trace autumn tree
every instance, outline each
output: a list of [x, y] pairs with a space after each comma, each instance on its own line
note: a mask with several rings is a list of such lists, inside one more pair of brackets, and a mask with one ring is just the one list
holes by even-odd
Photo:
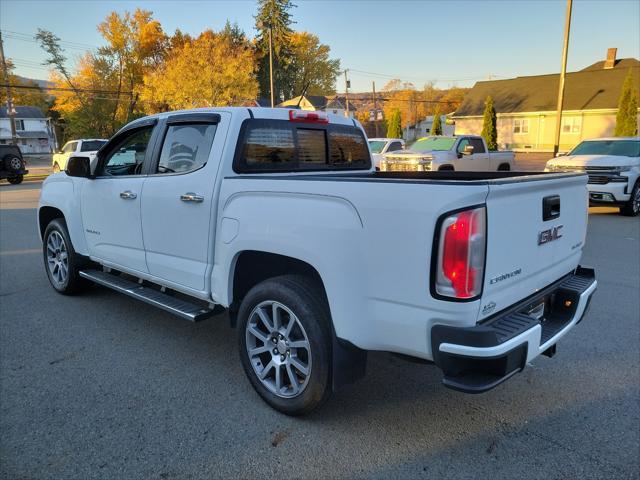
[[[35, 81], [23, 78], [13, 73], [14, 66], [8, 58], [7, 61], [8, 78], [4, 78], [4, 74], [2, 74], [1, 81], [17, 87], [12, 89], [12, 98], [14, 106], [33, 106], [38, 107], [46, 113], [51, 105], [51, 100], [45, 91]], [[0, 105], [6, 105], [7, 100], [6, 93], [6, 89], [0, 88]], [[20, 87], [28, 87], [26, 88], [18, 88]]]
[[224, 31], [218, 34], [208, 29], [192, 41], [186, 41], [182, 47], [175, 48], [162, 66], [146, 75], [144, 80], [145, 84], [141, 98], [146, 102], [150, 112], [172, 109], [203, 107], [240, 105], [255, 99], [258, 92], [258, 86], [255, 76], [255, 63], [253, 49], [247, 40], [238, 41]]
[[391, 115], [388, 121], [387, 136], [389, 138], [402, 138], [401, 113], [399, 110], [394, 110]]
[[270, 97], [269, 52], [269, 38], [271, 33], [273, 57], [274, 99], [276, 104], [285, 99], [284, 92], [291, 92], [293, 88], [292, 64], [291, 37], [293, 33], [291, 26], [294, 22], [291, 17], [290, 11], [295, 5], [289, 0], [258, 0], [258, 11], [255, 17], [255, 27], [257, 31], [255, 42], [258, 64], [257, 77], [259, 85], [260, 96]]
[[426, 115], [426, 106], [421, 94], [417, 91], [412, 83], [404, 82], [398, 79], [394, 79], [387, 83], [382, 90], [382, 95], [384, 100], [383, 109], [386, 118], [391, 118], [395, 110], [400, 111], [401, 123], [401, 128], [405, 128], [409, 125], [415, 124]]
[[431, 135], [441, 135], [443, 134], [443, 130], [441, 120], [441, 113], [440, 108], [441, 107], [437, 106], [434, 112], [433, 117], [433, 122], [431, 128], [431, 132], [430, 130]]
[[622, 91], [619, 100], [618, 110], [616, 118], [616, 125], [614, 135], [620, 137], [637, 135], [638, 131], [638, 87], [637, 82], [634, 78], [630, 68], [623, 84]]
[[284, 90], [288, 87], [284, 84], [282, 93], [286, 99], [302, 94], [303, 90], [308, 86], [306, 93], [312, 95], [330, 95], [335, 93], [336, 78], [340, 73], [340, 60], [330, 58], [330, 47], [321, 43], [316, 35], [306, 32], [293, 32], [290, 37], [291, 62], [290, 67], [290, 90]]
[[[152, 18], [152, 12], [138, 8], [133, 14], [126, 12], [122, 15], [115, 12], [110, 13], [105, 20], [98, 25], [98, 30], [107, 42], [107, 46], [99, 48], [99, 55], [113, 60], [117, 70], [117, 84], [112, 116], [112, 121], [114, 128], [122, 116], [126, 122], [132, 118], [136, 110], [138, 97], [143, 84], [144, 74], [157, 68], [164, 59], [167, 39], [159, 22]], [[121, 97], [126, 96], [121, 106]]]
[[497, 129], [496, 112], [493, 103], [492, 96], [487, 96], [485, 103], [485, 107], [483, 117], [483, 126], [481, 135], [485, 140], [487, 144], [487, 148], [492, 151], [497, 150]]

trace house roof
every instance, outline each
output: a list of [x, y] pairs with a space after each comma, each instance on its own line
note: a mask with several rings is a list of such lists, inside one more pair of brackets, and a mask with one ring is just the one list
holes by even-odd
[[[559, 74], [519, 77], [513, 79], [477, 82], [467, 94], [463, 102], [456, 112], [454, 117], [469, 116], [478, 116], [483, 114], [486, 96], [492, 96], [496, 113], [506, 113], [552, 111], [556, 109], [559, 80]], [[635, 83], [640, 82], [640, 61], [632, 58], [618, 60], [612, 69], [603, 69], [604, 62], [597, 62], [581, 71], [566, 73], [563, 110], [584, 110], [617, 108], [623, 82], [629, 70], [633, 72]]]
[[[16, 113], [15, 118], [20, 119], [39, 118], [43, 119], [47, 118], [44, 114], [40, 108], [31, 106], [15, 106]], [[0, 107], [0, 118], [8, 118], [7, 111], [7, 107]]]
[[[346, 109], [346, 104], [345, 97], [338, 97], [336, 96], [329, 101], [326, 105], [325, 109]], [[356, 111], [358, 110], [352, 101], [349, 101], [349, 111]]]
[[[327, 104], [328, 99], [324, 96], [309, 95], [305, 95], [303, 98], [313, 106], [317, 110], [324, 109]], [[301, 96], [297, 96], [279, 104], [279, 106], [294, 106], [301, 102]]]

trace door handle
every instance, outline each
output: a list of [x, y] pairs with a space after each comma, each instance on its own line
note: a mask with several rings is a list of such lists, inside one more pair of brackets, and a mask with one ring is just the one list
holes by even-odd
[[195, 193], [191, 192], [190, 192], [183, 194], [180, 196], [180, 200], [186, 202], [190, 202], [201, 203], [204, 201], [204, 197]]
[[120, 197], [123, 199], [135, 199], [137, 198], [137, 194], [128, 190], [120, 193]]

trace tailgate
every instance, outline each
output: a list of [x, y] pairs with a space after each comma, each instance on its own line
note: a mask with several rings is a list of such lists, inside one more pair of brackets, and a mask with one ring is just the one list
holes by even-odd
[[482, 319], [528, 297], [570, 272], [578, 265], [585, 239], [588, 213], [587, 176], [571, 174], [525, 177], [490, 183], [487, 201], [487, 245], [486, 266], [482, 301], [478, 319]]

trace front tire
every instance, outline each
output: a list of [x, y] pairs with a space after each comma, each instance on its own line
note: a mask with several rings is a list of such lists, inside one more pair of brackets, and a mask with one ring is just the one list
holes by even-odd
[[631, 194], [631, 198], [624, 206], [620, 208], [620, 213], [625, 216], [638, 216], [640, 213], [640, 180], [637, 180]]
[[64, 219], [60, 218], [56, 218], [49, 223], [45, 231], [43, 238], [43, 255], [46, 273], [53, 288], [59, 293], [66, 295], [77, 293], [87, 284], [79, 275], [79, 271], [83, 265], [83, 259], [75, 251], [71, 242]]
[[17, 176], [12, 176], [7, 178], [7, 181], [11, 184], [16, 185], [22, 183], [23, 179], [24, 179], [23, 175], [15, 175]]
[[295, 416], [309, 413], [325, 402], [330, 397], [331, 345], [330, 316], [322, 287], [310, 278], [300, 275], [284, 275], [265, 280], [253, 287], [242, 301], [238, 314], [238, 332], [241, 361], [245, 372], [255, 390], [273, 408], [285, 414]]

